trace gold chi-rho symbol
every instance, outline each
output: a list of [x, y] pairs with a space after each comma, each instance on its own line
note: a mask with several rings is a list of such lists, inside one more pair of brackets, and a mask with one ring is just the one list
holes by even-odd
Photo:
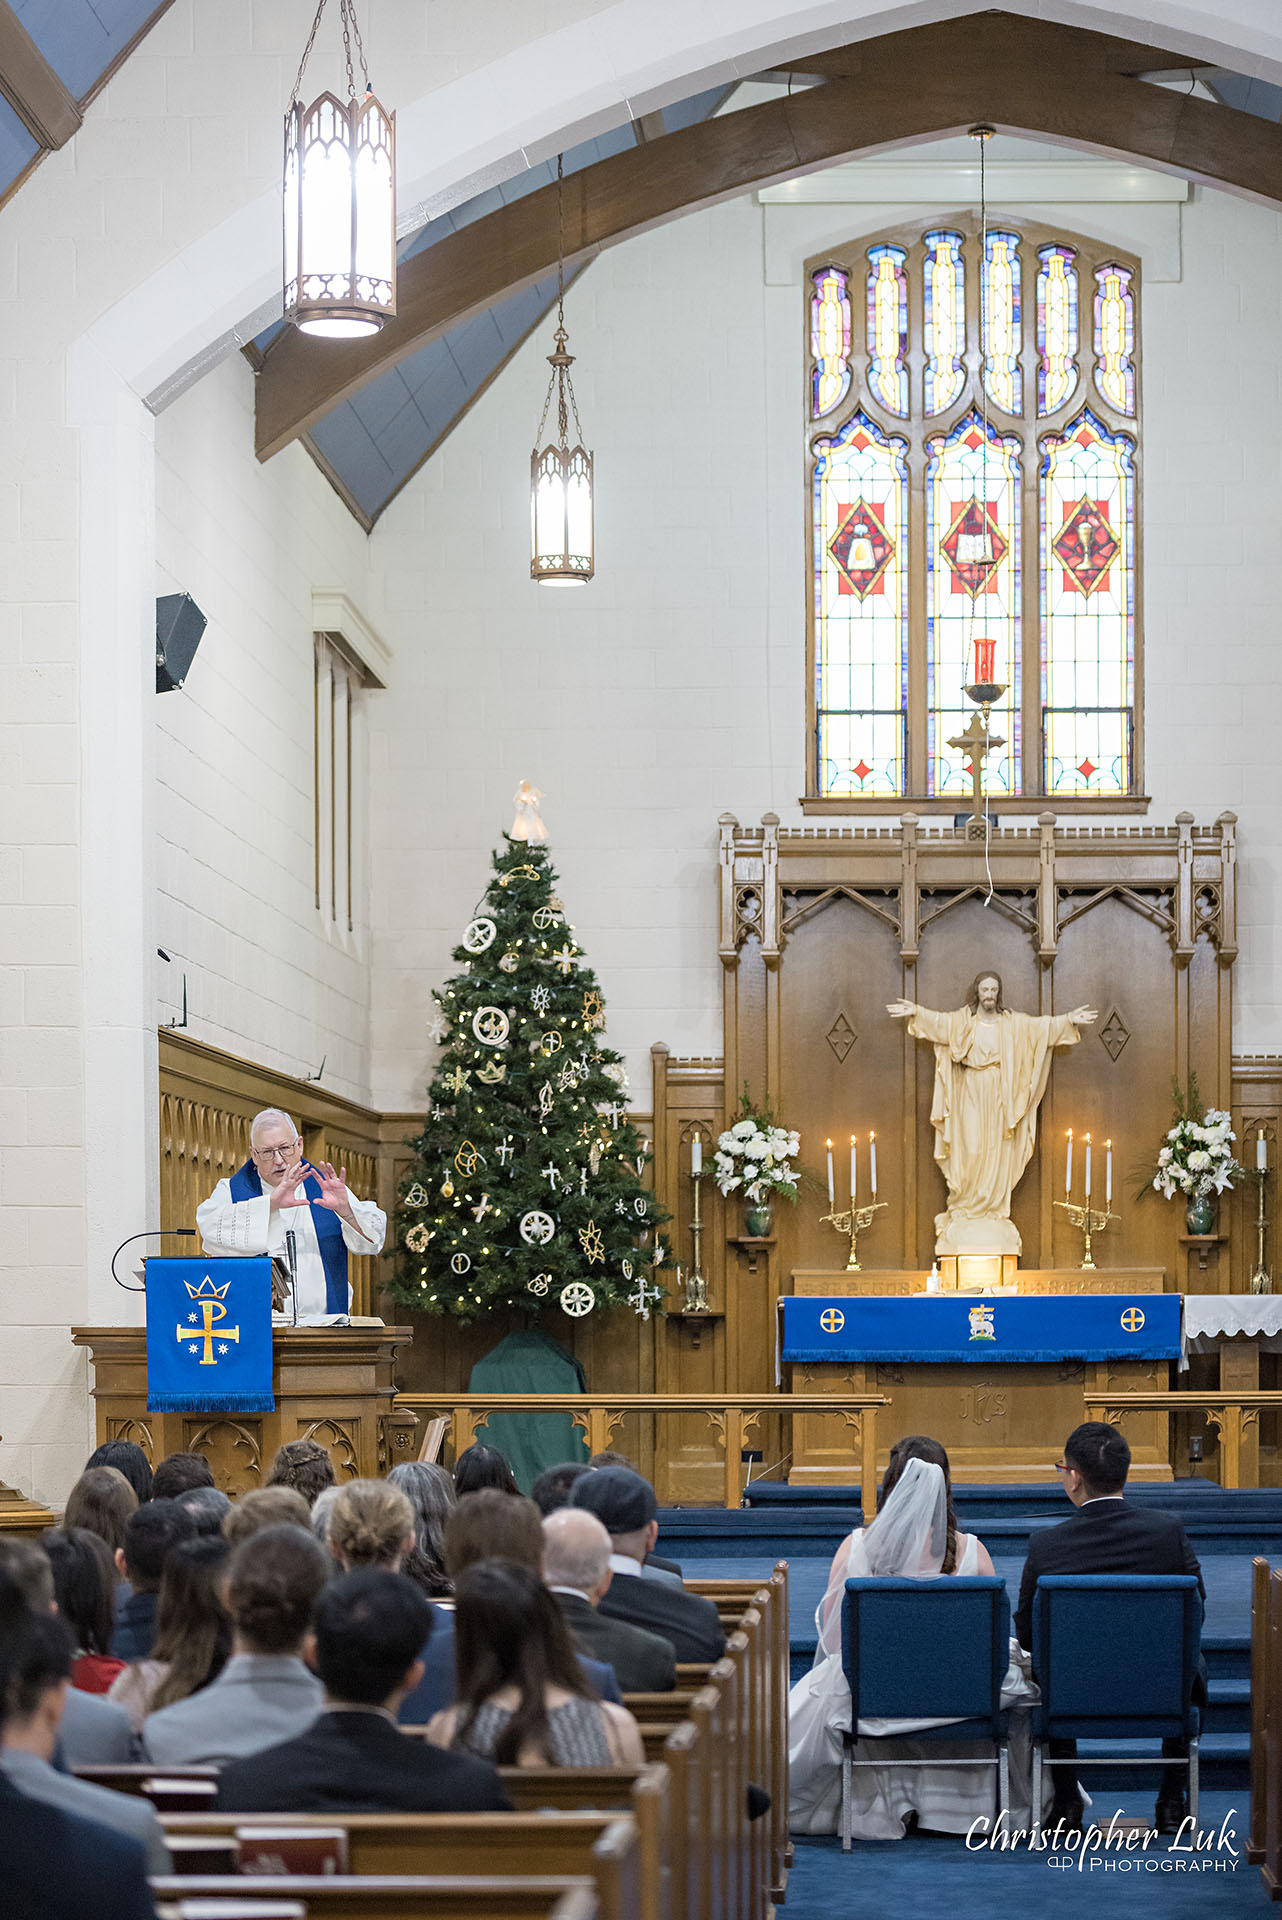
[[844, 1313], [840, 1310], [833, 1308], [828, 1308], [821, 1313], [820, 1320], [821, 1327], [828, 1332], [835, 1332], [841, 1330], [844, 1326]]
[[1145, 1325], [1145, 1313], [1134, 1306], [1125, 1310], [1121, 1316], [1121, 1324], [1128, 1331], [1138, 1331]]
[[220, 1289], [215, 1286], [208, 1273], [197, 1288], [183, 1282], [190, 1297], [200, 1308], [203, 1318], [203, 1326], [178, 1326], [175, 1337], [180, 1341], [204, 1340], [204, 1351], [199, 1364], [217, 1365], [214, 1353], [214, 1338], [239, 1342], [239, 1327], [226, 1327], [218, 1324], [226, 1318], [227, 1310], [223, 1302], [230, 1287], [230, 1281]]

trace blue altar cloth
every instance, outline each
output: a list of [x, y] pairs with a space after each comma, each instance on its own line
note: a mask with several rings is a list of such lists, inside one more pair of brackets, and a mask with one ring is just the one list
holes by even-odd
[[784, 1297], [781, 1359], [799, 1362], [833, 1361], [947, 1363], [998, 1359], [1010, 1362], [1100, 1361], [1114, 1359], [1153, 1360], [1179, 1357], [1181, 1298], [1177, 1295], [981, 1296], [951, 1293], [916, 1297]]

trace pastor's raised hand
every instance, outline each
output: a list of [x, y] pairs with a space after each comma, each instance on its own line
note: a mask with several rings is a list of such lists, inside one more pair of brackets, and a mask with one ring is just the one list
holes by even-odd
[[321, 1162], [317, 1166], [303, 1161], [303, 1172], [314, 1176], [319, 1182], [321, 1189], [318, 1203], [335, 1212], [343, 1213], [349, 1210], [345, 1179], [345, 1168], [336, 1172], [331, 1163]]

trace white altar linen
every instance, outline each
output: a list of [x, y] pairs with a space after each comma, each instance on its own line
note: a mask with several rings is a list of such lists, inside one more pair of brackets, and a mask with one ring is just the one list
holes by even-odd
[[1183, 1327], [1180, 1371], [1188, 1370], [1188, 1353], [1214, 1352], [1224, 1339], [1247, 1338], [1257, 1340], [1262, 1351], [1282, 1352], [1282, 1296], [1245, 1294], [1185, 1295], [1183, 1306]]

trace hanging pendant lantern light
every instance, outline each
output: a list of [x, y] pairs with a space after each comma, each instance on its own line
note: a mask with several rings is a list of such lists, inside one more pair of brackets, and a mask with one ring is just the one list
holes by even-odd
[[[396, 311], [395, 250], [395, 113], [387, 113], [372, 91], [353, 0], [339, 0], [346, 68], [348, 102], [327, 91], [305, 108], [298, 94], [327, 0], [319, 1], [285, 119], [284, 188], [284, 315], [304, 332], [328, 338], [350, 338], [375, 333]], [[364, 87], [363, 97], [357, 97], [352, 44], [354, 39]]]
[[[594, 575], [594, 458], [585, 447], [570, 371], [574, 357], [566, 351], [568, 337], [564, 322], [564, 221], [562, 156], [557, 159], [559, 237], [557, 320], [554, 352], [547, 357], [552, 370], [531, 460], [531, 578], [547, 585], [586, 584]], [[543, 445], [543, 435], [555, 395], [556, 405], [556, 438]], [[575, 444], [570, 446], [569, 421], [573, 415]]]

